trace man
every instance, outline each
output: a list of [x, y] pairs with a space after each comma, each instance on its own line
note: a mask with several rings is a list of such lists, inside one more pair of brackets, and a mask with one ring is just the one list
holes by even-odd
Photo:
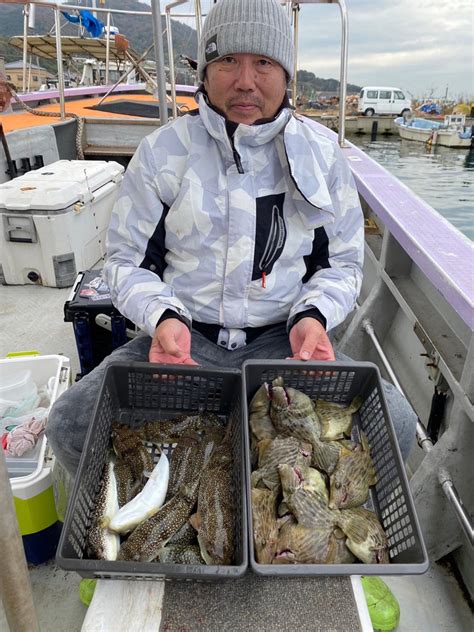
[[[130, 163], [109, 226], [105, 274], [115, 306], [146, 333], [114, 352], [110, 359], [240, 368], [244, 360], [251, 358], [310, 360], [336, 360], [327, 332], [342, 322], [353, 308], [361, 286], [364, 235], [362, 213], [350, 170], [336, 143], [315, 131], [306, 121], [295, 116], [287, 101], [286, 87], [294, 72], [292, 30], [286, 14], [275, 0], [221, 0], [208, 12], [199, 46], [198, 73], [203, 83], [196, 97], [199, 109], [166, 125], [143, 140]], [[108, 358], [57, 401], [49, 419], [48, 436], [59, 459], [74, 473]], [[417, 420], [407, 402], [387, 384], [387, 396], [394, 415], [403, 453], [407, 456]]]

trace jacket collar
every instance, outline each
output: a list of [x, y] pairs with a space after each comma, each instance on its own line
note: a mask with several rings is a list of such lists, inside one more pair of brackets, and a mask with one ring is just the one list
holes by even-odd
[[[283, 107], [273, 119], [252, 125], [238, 124], [232, 136], [236, 145], [240, 143], [252, 146], [257, 146], [262, 145], [270, 141], [280, 133], [288, 122], [292, 115], [292, 110], [288, 107]], [[229, 138], [228, 129], [229, 123], [223, 115], [210, 104], [206, 94], [202, 91], [198, 91], [196, 97], [199, 107], [200, 116], [206, 129], [210, 135], [218, 141], [222, 141]], [[230, 132], [233, 125], [229, 129]]]

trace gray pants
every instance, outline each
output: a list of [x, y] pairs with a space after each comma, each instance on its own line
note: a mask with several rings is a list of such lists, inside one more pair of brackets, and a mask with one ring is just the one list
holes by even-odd
[[[129, 362], [136, 361], [147, 361], [151, 338], [145, 335], [141, 335], [117, 349], [97, 367], [64, 393], [53, 406], [49, 416], [46, 434], [56, 457], [73, 477], [77, 470], [88, 427], [92, 419], [94, 408], [105, 371], [110, 362], [115, 361]], [[287, 332], [285, 326], [281, 325], [268, 330], [248, 345], [232, 351], [217, 346], [197, 331], [192, 332], [191, 355], [200, 366], [240, 369], [244, 361], [250, 359], [283, 359], [292, 355]], [[396, 432], [403, 459], [407, 459], [415, 434], [417, 418], [409, 403], [397, 390], [394, 386], [384, 381], [384, 389], [387, 403]], [[351, 359], [336, 351], [337, 360], [346, 361]]]

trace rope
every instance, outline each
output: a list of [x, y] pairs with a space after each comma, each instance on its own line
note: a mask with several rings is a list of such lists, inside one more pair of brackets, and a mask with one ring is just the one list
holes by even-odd
[[[76, 114], [74, 113], [65, 113], [66, 117], [75, 119], [77, 123], [76, 138], [76, 150], [78, 159], [84, 160], [84, 155], [82, 147], [82, 136], [84, 125], [84, 119]], [[20, 104], [22, 108], [31, 114], [39, 116], [52, 117], [58, 118], [58, 113], [43, 111], [31, 108], [23, 102], [16, 91], [16, 87], [10, 82], [6, 82], [7, 85], [12, 94], [15, 98], [16, 102]]]

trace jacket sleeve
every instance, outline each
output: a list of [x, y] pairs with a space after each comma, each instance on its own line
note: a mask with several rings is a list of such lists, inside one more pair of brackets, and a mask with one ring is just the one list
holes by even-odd
[[[103, 273], [105, 279], [110, 288], [112, 301], [115, 306], [123, 315], [152, 336], [159, 320], [165, 310], [170, 309], [175, 311], [190, 324], [192, 316], [175, 294], [173, 288], [162, 280], [166, 252], [164, 222], [169, 207], [160, 199], [159, 173], [155, 163], [150, 137], [146, 137], [140, 144], [127, 169], [111, 218], [107, 234], [107, 258]], [[155, 143], [157, 138], [153, 133], [152, 138]]]
[[354, 309], [361, 288], [364, 247], [364, 230], [363, 215], [358, 195], [349, 165], [339, 148], [334, 145], [335, 156], [327, 176], [327, 184], [334, 212], [333, 220], [315, 231], [313, 251], [307, 261], [308, 274], [304, 277], [301, 291], [290, 311], [288, 322], [290, 328], [296, 315], [303, 311], [316, 307], [326, 319], [326, 330], [332, 329], [345, 320], [346, 316]]

